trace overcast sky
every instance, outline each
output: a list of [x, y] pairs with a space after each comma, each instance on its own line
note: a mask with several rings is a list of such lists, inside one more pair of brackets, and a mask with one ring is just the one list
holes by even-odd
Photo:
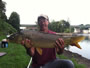
[[6, 14], [9, 18], [10, 14], [14, 11], [17, 12], [20, 16], [20, 24], [35, 24], [36, 20], [37, 22], [37, 17], [41, 14], [43, 14], [48, 15], [48, 16], [51, 22], [52, 20], [59, 21], [63, 19], [66, 20], [70, 19], [69, 20], [71, 25], [87, 24], [89, 24], [90, 22], [90, 0], [2, 0], [5, 1], [7, 3], [6, 6]]

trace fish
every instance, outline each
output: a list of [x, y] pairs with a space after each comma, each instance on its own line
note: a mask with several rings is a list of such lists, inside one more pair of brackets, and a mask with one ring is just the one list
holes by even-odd
[[[62, 38], [64, 41], [64, 47], [69, 46], [67, 45], [75, 46], [80, 49], [81, 49], [81, 46], [77, 43], [85, 39], [85, 37], [83, 36], [62, 36], [58, 34], [52, 34], [46, 33], [42, 31], [27, 30], [25, 30], [27, 29], [23, 30], [22, 30], [18, 33], [13, 34], [8, 38], [9, 42], [17, 43], [20, 44], [22, 40], [27, 39], [29, 39], [31, 42], [32, 46], [36, 48], [36, 49], [41, 56], [42, 52], [42, 49], [40, 48], [55, 48], [55, 42], [58, 38]], [[31, 44], [26, 43], [26, 45], [24, 45], [28, 48], [32, 47], [29, 45]]]

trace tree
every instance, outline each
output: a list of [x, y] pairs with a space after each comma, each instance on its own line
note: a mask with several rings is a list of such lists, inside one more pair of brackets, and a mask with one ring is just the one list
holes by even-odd
[[12, 12], [9, 18], [9, 24], [11, 24], [15, 29], [19, 31], [20, 30], [19, 26], [20, 28], [20, 21], [19, 14], [15, 12]]
[[2, 19], [6, 21], [7, 21], [7, 17], [5, 13], [6, 9], [6, 5], [5, 7], [6, 4], [7, 3], [1, 0], [0, 1], [0, 19]]
[[53, 20], [50, 24], [49, 22], [49, 27], [48, 25], [49, 29], [50, 29], [56, 32], [57, 32], [57, 28], [56, 27], [57, 25], [55, 21]]
[[65, 21], [66, 20], [62, 20], [60, 21], [61, 25], [60, 24], [61, 28], [62, 31], [60, 32], [69, 32], [70, 28], [69, 30], [70, 25], [69, 22]]
[[50, 29], [56, 32], [70, 32], [70, 26], [69, 22], [65, 21], [66, 20], [62, 20], [60, 21], [52, 21], [49, 25], [49, 29]]
[[1, 0], [0, 1], [0, 10], [1, 12], [5, 12], [6, 10], [6, 8], [5, 5], [7, 3]]

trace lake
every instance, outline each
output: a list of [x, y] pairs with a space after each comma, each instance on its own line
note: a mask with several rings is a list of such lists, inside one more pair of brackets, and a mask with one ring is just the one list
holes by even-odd
[[86, 37], [85, 40], [84, 40], [80, 42], [79, 43], [82, 49], [78, 49], [78, 48], [73, 46], [73, 48], [71, 45], [69, 50], [72, 52], [77, 53], [88, 59], [90, 59], [90, 52], [89, 54], [90, 50], [90, 34], [79, 34], [77, 35], [82, 35]]

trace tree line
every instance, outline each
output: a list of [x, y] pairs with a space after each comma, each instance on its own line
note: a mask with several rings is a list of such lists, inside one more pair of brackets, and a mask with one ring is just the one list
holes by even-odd
[[[2, 25], [2, 22], [4, 24], [4, 23], [6, 24], [6, 23], [12, 27], [13, 27], [12, 29], [14, 28], [16, 31], [19, 31], [21, 29], [19, 28], [20, 27], [20, 17], [19, 14], [17, 12], [12, 12], [9, 18], [8, 19], [5, 12], [6, 12], [6, 2], [2, 1], [2, 0], [0, 0], [0, 26], [2, 26], [2, 28], [0, 28], [1, 29], [3, 28], [4, 30], [5, 26], [7, 27], [7, 25]], [[7, 31], [9, 31], [7, 30]], [[4, 28], [3, 28], [4, 27]], [[0, 30], [1, 31], [1, 30]], [[13, 31], [13, 30], [12, 30]]]
[[69, 22], [70, 21], [61, 20], [59, 21], [53, 21], [49, 23], [49, 29], [50, 29], [56, 32], [67, 33], [73, 32], [74, 30], [73, 26], [72, 28], [71, 26]]

